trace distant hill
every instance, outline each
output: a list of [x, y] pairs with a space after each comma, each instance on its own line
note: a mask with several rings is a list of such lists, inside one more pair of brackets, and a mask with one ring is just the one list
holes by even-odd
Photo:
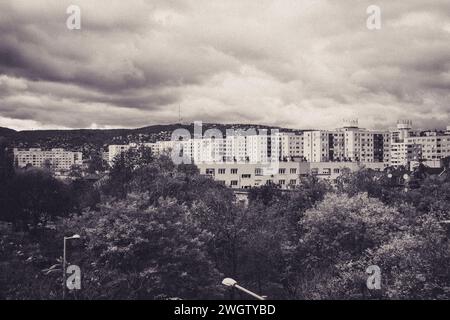
[[16, 131], [15, 130], [3, 127], [0, 127], [0, 138], [1, 136], [6, 137], [8, 137], [15, 134], [16, 133], [18, 132]]
[[[132, 129], [87, 129], [65, 130], [36, 130], [16, 131], [11, 129], [0, 127], [0, 135], [7, 138], [11, 146], [18, 147], [64, 148], [81, 151], [85, 154], [104, 148], [110, 144], [126, 144], [130, 142], [154, 142], [160, 140], [170, 140], [173, 131], [181, 128], [189, 130], [193, 136], [194, 124], [169, 124], [167, 125], [155, 125]], [[286, 129], [261, 125], [237, 124], [223, 124], [203, 123], [202, 127], [204, 131], [214, 128], [219, 130], [225, 135], [227, 129], [239, 129], [246, 130], [250, 128], [261, 129], [276, 129], [295, 132], [300, 130]]]

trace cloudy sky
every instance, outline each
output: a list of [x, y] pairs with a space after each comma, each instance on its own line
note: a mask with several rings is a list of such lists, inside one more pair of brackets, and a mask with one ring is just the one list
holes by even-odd
[[[444, 127], [450, 123], [450, 0], [339, 0], [128, 0], [51, 0], [0, 0], [0, 125], [17, 129], [138, 127], [153, 124], [177, 122], [179, 105], [185, 122], [257, 123], [295, 128], [331, 128], [340, 126], [343, 118], [358, 118], [360, 125], [369, 128], [386, 128], [395, 125], [396, 119], [412, 119], [417, 127]], [[369, 30], [366, 25], [369, 5], [379, 5], [382, 15], [382, 30]], [[66, 8], [73, 3], [81, 8], [81, 30], [68, 30]]]

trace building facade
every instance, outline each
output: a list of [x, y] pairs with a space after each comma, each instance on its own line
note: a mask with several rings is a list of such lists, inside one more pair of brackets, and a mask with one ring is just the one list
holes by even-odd
[[48, 150], [43, 150], [39, 148], [32, 148], [26, 149], [14, 148], [14, 157], [16, 166], [20, 168], [30, 166], [43, 168], [47, 167], [55, 171], [69, 171], [73, 165], [82, 165], [83, 163], [82, 152], [77, 152], [69, 151], [59, 148], [55, 148]]
[[[321, 130], [305, 131], [301, 133], [287, 132], [277, 132], [268, 134], [266, 130], [259, 130], [258, 135], [255, 130], [239, 131], [231, 133], [224, 138], [207, 138], [189, 139], [182, 141], [159, 141], [155, 143], [144, 144], [152, 149], [155, 154], [161, 154], [165, 153], [178, 158], [179, 162], [200, 164], [204, 163], [259, 164], [283, 163], [287, 161], [292, 161], [314, 163], [346, 163], [356, 163], [356, 166], [363, 164], [373, 164], [378, 168], [392, 166], [396, 167], [403, 166], [410, 167], [411, 161], [438, 161], [450, 155], [450, 127], [445, 131], [422, 131], [413, 129], [411, 120], [403, 120], [398, 122], [396, 128], [388, 130], [370, 130], [359, 128], [357, 120], [345, 121], [344, 127], [333, 130]], [[137, 145], [129, 145], [110, 145], [108, 157], [110, 164], [116, 155]]]
[[304, 132], [303, 137], [303, 147], [304, 145], [303, 155], [306, 161], [311, 162], [375, 162], [379, 162], [388, 164], [390, 155], [390, 135], [388, 131], [376, 131], [359, 128], [356, 121], [352, 121], [342, 128], [334, 130], [321, 130]]
[[449, 128], [445, 131], [424, 131], [413, 129], [411, 121], [406, 120], [398, 121], [397, 128], [391, 130], [390, 166], [403, 166], [410, 168], [412, 162], [437, 163], [441, 160], [450, 156], [450, 135]]
[[301, 163], [297, 162], [280, 162], [277, 173], [269, 175], [264, 174], [264, 168], [257, 164], [251, 163], [208, 163], [197, 164], [201, 174], [209, 176], [215, 180], [233, 189], [245, 189], [267, 185], [276, 185], [283, 189], [290, 189], [300, 184], [300, 176], [308, 173], [308, 166], [306, 162]]
[[304, 147], [304, 138], [303, 134], [299, 134], [283, 132], [281, 132], [276, 135], [279, 137], [279, 158], [282, 160], [288, 160], [293, 158], [298, 159], [303, 159], [304, 155], [303, 151]]
[[228, 187], [235, 189], [247, 189], [267, 185], [273, 185], [283, 189], [291, 189], [300, 184], [303, 176], [311, 175], [333, 182], [346, 170], [353, 172], [365, 168], [377, 171], [383, 171], [385, 167], [383, 162], [370, 162], [366, 163], [348, 162], [318, 162], [312, 163], [308, 162], [284, 161], [279, 163], [277, 172], [274, 174], [264, 174], [264, 168], [258, 164], [246, 163], [207, 163], [197, 164], [200, 174], [209, 176]]

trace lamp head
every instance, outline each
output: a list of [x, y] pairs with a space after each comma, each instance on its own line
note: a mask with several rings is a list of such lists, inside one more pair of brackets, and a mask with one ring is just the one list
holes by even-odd
[[233, 279], [229, 278], [225, 278], [224, 280], [223, 278], [222, 284], [226, 286], [232, 287], [236, 285], [238, 283]]
[[80, 239], [81, 238], [80, 235], [76, 234], [70, 237], [65, 237], [66, 240], [75, 239]]

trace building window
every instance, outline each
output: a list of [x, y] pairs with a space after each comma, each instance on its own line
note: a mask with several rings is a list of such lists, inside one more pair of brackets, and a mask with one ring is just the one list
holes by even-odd
[[262, 174], [262, 169], [260, 168], [256, 168], [255, 171], [255, 175], [257, 176], [261, 176]]
[[295, 168], [291, 168], [290, 171], [291, 174], [296, 174], [297, 173], [297, 169]]
[[230, 186], [237, 186], [238, 185], [238, 181], [236, 180], [232, 180], [230, 184], [232, 185]]
[[218, 174], [225, 174], [226, 173], [226, 169], [222, 168], [221, 168], [219, 169], [218, 170]]
[[281, 185], [285, 185], [285, 180], [279, 180], [279, 184]]
[[236, 168], [232, 168], [231, 170], [231, 174], [237, 174], [238, 173], [238, 169]]
[[297, 184], [297, 180], [293, 179], [291, 179], [289, 183], [291, 185], [296, 185]]
[[215, 175], [215, 169], [209, 168], [207, 168], [206, 171], [206, 175]]
[[251, 176], [250, 174], [242, 174], [242, 178], [244, 179], [248, 179], [252, 177]]
[[279, 170], [279, 174], [285, 174], [286, 170], [287, 169], [281, 168]]
[[334, 170], [333, 168], [333, 173], [335, 174], [339, 174], [340, 173], [340, 169], [339, 168], [335, 168]]

